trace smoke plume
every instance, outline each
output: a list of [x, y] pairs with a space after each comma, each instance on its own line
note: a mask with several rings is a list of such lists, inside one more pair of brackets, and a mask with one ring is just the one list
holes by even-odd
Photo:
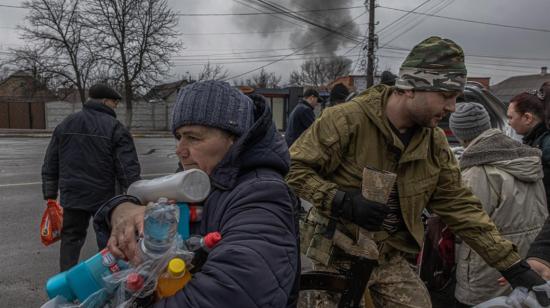
[[[302, 50], [305, 53], [315, 53], [310, 56], [334, 56], [342, 53], [357, 43], [357, 39], [362, 35], [352, 16], [357, 16], [357, 12], [364, 12], [364, 8], [340, 9], [358, 5], [349, 0], [332, 0], [328, 1], [316, 0], [293, 0], [289, 2], [272, 0], [261, 1], [251, 0], [241, 0], [239, 5], [234, 5], [234, 11], [243, 12], [243, 4], [247, 4], [252, 12], [259, 10], [266, 12], [277, 12], [277, 9], [268, 5], [270, 4], [289, 11], [294, 11], [298, 18], [292, 18], [283, 14], [279, 14], [237, 17], [236, 21], [243, 30], [259, 32], [265, 37], [273, 37], [272, 47], [276, 48], [276, 43], [280, 43], [276, 38], [285, 37], [282, 32], [289, 31], [290, 46], [294, 49], [301, 49], [305, 46], [311, 44], [311, 46]], [[299, 19], [299, 17], [311, 22], [311, 24]], [[341, 51], [337, 52], [340, 47]]]

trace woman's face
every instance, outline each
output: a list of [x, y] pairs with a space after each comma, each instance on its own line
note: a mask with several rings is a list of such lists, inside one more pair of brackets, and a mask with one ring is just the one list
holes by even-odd
[[528, 134], [532, 127], [534, 127], [538, 123], [533, 115], [529, 112], [523, 113], [524, 114], [519, 113], [516, 109], [516, 102], [510, 102], [509, 106], [507, 111], [508, 123], [518, 134], [523, 135]]
[[214, 169], [227, 153], [234, 142], [234, 136], [222, 130], [215, 128], [199, 125], [186, 125], [177, 129], [175, 136], [177, 140], [176, 154], [177, 154], [184, 170], [195, 169], [199, 169], [210, 175]]

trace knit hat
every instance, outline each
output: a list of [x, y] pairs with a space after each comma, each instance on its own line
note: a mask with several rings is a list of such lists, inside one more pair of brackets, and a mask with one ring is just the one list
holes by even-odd
[[464, 103], [460, 103], [456, 105], [456, 111], [451, 114], [449, 121], [449, 126], [455, 136], [463, 141], [471, 141], [485, 131], [491, 128], [490, 117], [483, 105], [473, 102], [466, 102]]
[[197, 82], [184, 87], [178, 95], [172, 113], [172, 131], [175, 135], [175, 130], [184, 125], [201, 125], [218, 128], [239, 136], [246, 132], [254, 124], [254, 108], [252, 100], [237, 89], [230, 86], [227, 82], [212, 80]]
[[433, 36], [423, 41], [414, 47], [401, 66], [399, 73], [399, 77], [396, 82], [396, 87], [405, 90], [432, 91], [438, 91], [442, 92], [453, 91], [463, 91], [466, 79], [466, 69], [464, 63], [464, 54], [461, 47], [451, 40]]
[[121, 100], [122, 98], [120, 94], [115, 90], [108, 86], [103, 84], [96, 84], [89, 89], [89, 96], [94, 99], [106, 99]]
[[337, 102], [346, 101], [345, 100], [349, 94], [349, 90], [348, 89], [344, 84], [340, 83], [339, 83], [335, 85], [334, 85], [330, 92], [330, 102], [333, 103]]

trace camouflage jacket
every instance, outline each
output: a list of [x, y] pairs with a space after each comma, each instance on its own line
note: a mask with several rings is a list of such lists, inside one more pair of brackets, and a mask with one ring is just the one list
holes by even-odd
[[[426, 208], [436, 214], [489, 264], [499, 270], [506, 269], [520, 259], [515, 245], [501, 237], [494, 224], [482, 209], [479, 201], [461, 182], [460, 170], [447, 142], [444, 132], [439, 128], [422, 128], [417, 130], [406, 149], [391, 129], [385, 113], [385, 107], [392, 90], [386, 86], [377, 86], [369, 89], [349, 102], [329, 108], [314, 123], [291, 147], [291, 168], [287, 178], [289, 184], [301, 198], [309, 201], [314, 205], [301, 225], [301, 251], [313, 259], [326, 265], [336, 264], [339, 254], [334, 252], [334, 239], [327, 238], [325, 231], [333, 199], [337, 189], [360, 188], [363, 168], [367, 166], [392, 172], [397, 174], [397, 185], [402, 216], [406, 225], [406, 229], [390, 235], [383, 231], [373, 234], [379, 245], [382, 261], [385, 250], [407, 253], [417, 253], [423, 242], [424, 226], [421, 220], [421, 213]], [[356, 242], [360, 234], [358, 226], [348, 221], [338, 220], [337, 229]]]

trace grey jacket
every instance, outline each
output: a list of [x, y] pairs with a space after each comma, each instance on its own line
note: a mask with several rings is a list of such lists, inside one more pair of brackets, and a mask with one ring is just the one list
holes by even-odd
[[[542, 180], [543, 174], [540, 158], [541, 154], [540, 150], [524, 145], [506, 136], [500, 131], [496, 129], [489, 129], [472, 141], [465, 150], [460, 162], [464, 182], [481, 201], [483, 208], [492, 219], [503, 236], [514, 243], [517, 247], [521, 256], [525, 257], [530, 244], [539, 232], [547, 215], [545, 188]], [[508, 287], [500, 287], [496, 281], [501, 276], [499, 272], [487, 265], [478, 254], [473, 251], [466, 243], [460, 243], [457, 252], [457, 283], [455, 293], [455, 298], [464, 304], [473, 305], [507, 293], [512, 290]]]

